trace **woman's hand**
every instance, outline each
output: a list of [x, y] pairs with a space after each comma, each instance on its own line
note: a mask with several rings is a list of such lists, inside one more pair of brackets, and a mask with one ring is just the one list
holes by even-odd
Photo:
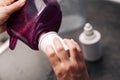
[[23, 8], [21, 7], [25, 4], [25, 0], [19, 0], [15, 2], [13, 1], [15, 0], [0, 0], [0, 33], [6, 30], [6, 22], [12, 13], [20, 9], [21, 8]]
[[61, 43], [60, 43], [59, 39], [55, 38], [54, 41], [54, 42], [56, 49], [56, 53], [52, 46], [48, 45], [50, 46], [47, 46], [46, 51], [47, 49], [47, 55], [51, 63], [55, 73], [57, 77], [57, 80], [88, 80], [88, 75], [85, 63], [84, 62], [83, 56], [81, 50], [79, 46], [74, 40], [64, 39], [65, 44], [68, 46], [69, 50], [65, 51]]

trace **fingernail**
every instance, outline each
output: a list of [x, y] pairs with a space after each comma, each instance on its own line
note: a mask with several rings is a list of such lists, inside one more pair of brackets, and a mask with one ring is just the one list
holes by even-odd
[[71, 41], [74, 41], [72, 38]]

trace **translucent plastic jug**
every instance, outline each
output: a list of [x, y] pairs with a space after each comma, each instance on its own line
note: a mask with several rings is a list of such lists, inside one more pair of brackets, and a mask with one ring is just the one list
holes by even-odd
[[8, 27], [7, 26], [7, 31], [10, 36], [10, 48], [13, 49], [14, 49], [17, 41], [19, 39], [29, 46], [31, 48], [35, 50], [38, 50], [38, 40], [41, 34], [46, 32], [53, 31], [58, 32], [61, 22], [62, 17], [62, 13], [59, 5], [57, 1], [55, 0], [27, 0], [26, 3], [26, 5], [20, 10], [16, 12], [12, 15], [11, 16], [7, 23]]

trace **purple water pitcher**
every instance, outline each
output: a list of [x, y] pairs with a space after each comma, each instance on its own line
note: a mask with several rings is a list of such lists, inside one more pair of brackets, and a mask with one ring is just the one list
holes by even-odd
[[42, 33], [44, 33], [52, 31], [58, 32], [61, 22], [62, 17], [62, 13], [59, 5], [57, 1], [55, 0], [27, 0], [26, 3], [26, 4], [22, 9], [18, 11], [13, 14], [12, 14], [7, 23], [8, 27], [7, 26], [7, 31], [10, 36], [10, 48], [13, 49], [14, 49], [17, 41], [19, 39], [29, 46], [31, 48], [35, 50], [38, 50], [38, 40]]

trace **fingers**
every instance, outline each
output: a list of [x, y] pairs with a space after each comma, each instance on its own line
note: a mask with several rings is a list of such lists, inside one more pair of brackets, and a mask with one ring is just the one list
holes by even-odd
[[11, 2], [12, 4], [14, 0], [1, 0], [0, 3], [0, 7], [3, 6], [1, 7], [6, 6], [7, 6], [11, 4]]
[[61, 61], [65, 62], [65, 61], [69, 60], [69, 51], [67, 50], [68, 51], [64, 50], [64, 48], [62, 44], [58, 38], [54, 38], [54, 43], [56, 50], [57, 53], [56, 53], [58, 57], [59, 57]]
[[55, 66], [60, 64], [60, 61], [55, 52], [53, 48], [52, 49], [52, 45], [51, 47], [50, 45], [46, 47], [46, 52], [48, 53], [46, 53], [52, 65]]
[[58, 38], [56, 38], [54, 39], [54, 43], [56, 50], [56, 51], [51, 47], [53, 46], [48, 46], [47, 49], [47, 54], [52, 64], [55, 65], [59, 63], [65, 63], [71, 60], [71, 61], [76, 62], [76, 63], [82, 59], [83, 59], [82, 56], [83, 58], [81, 51], [81, 50], [78, 44], [73, 40], [65, 39], [64, 41], [67, 46], [68, 46], [69, 50], [67, 51], [65, 51], [63, 46]]
[[4, 24], [0, 26], [0, 33], [4, 32], [6, 29], [5, 25], [6, 26], [5, 24]]
[[15, 2], [10, 5], [6, 6], [5, 8], [8, 14], [9, 15], [18, 10], [22, 7], [23, 7], [24, 3], [25, 5], [25, 0], [19, 0]]
[[83, 60], [83, 55], [79, 45], [72, 39], [70, 40], [75, 44], [77, 51], [78, 54], [80, 58], [80, 60]]
[[0, 33], [4, 32], [6, 29], [6, 24], [2, 24], [4, 25], [0, 25]]
[[81, 52], [80, 46], [72, 39], [71, 40], [75, 46], [77, 50], [77, 51]]
[[65, 42], [69, 49], [71, 59], [70, 57], [70, 59], [75, 62], [80, 60], [79, 52], [80, 50], [79, 46], [76, 44], [78, 43], [76, 43], [72, 40], [64, 39]]

